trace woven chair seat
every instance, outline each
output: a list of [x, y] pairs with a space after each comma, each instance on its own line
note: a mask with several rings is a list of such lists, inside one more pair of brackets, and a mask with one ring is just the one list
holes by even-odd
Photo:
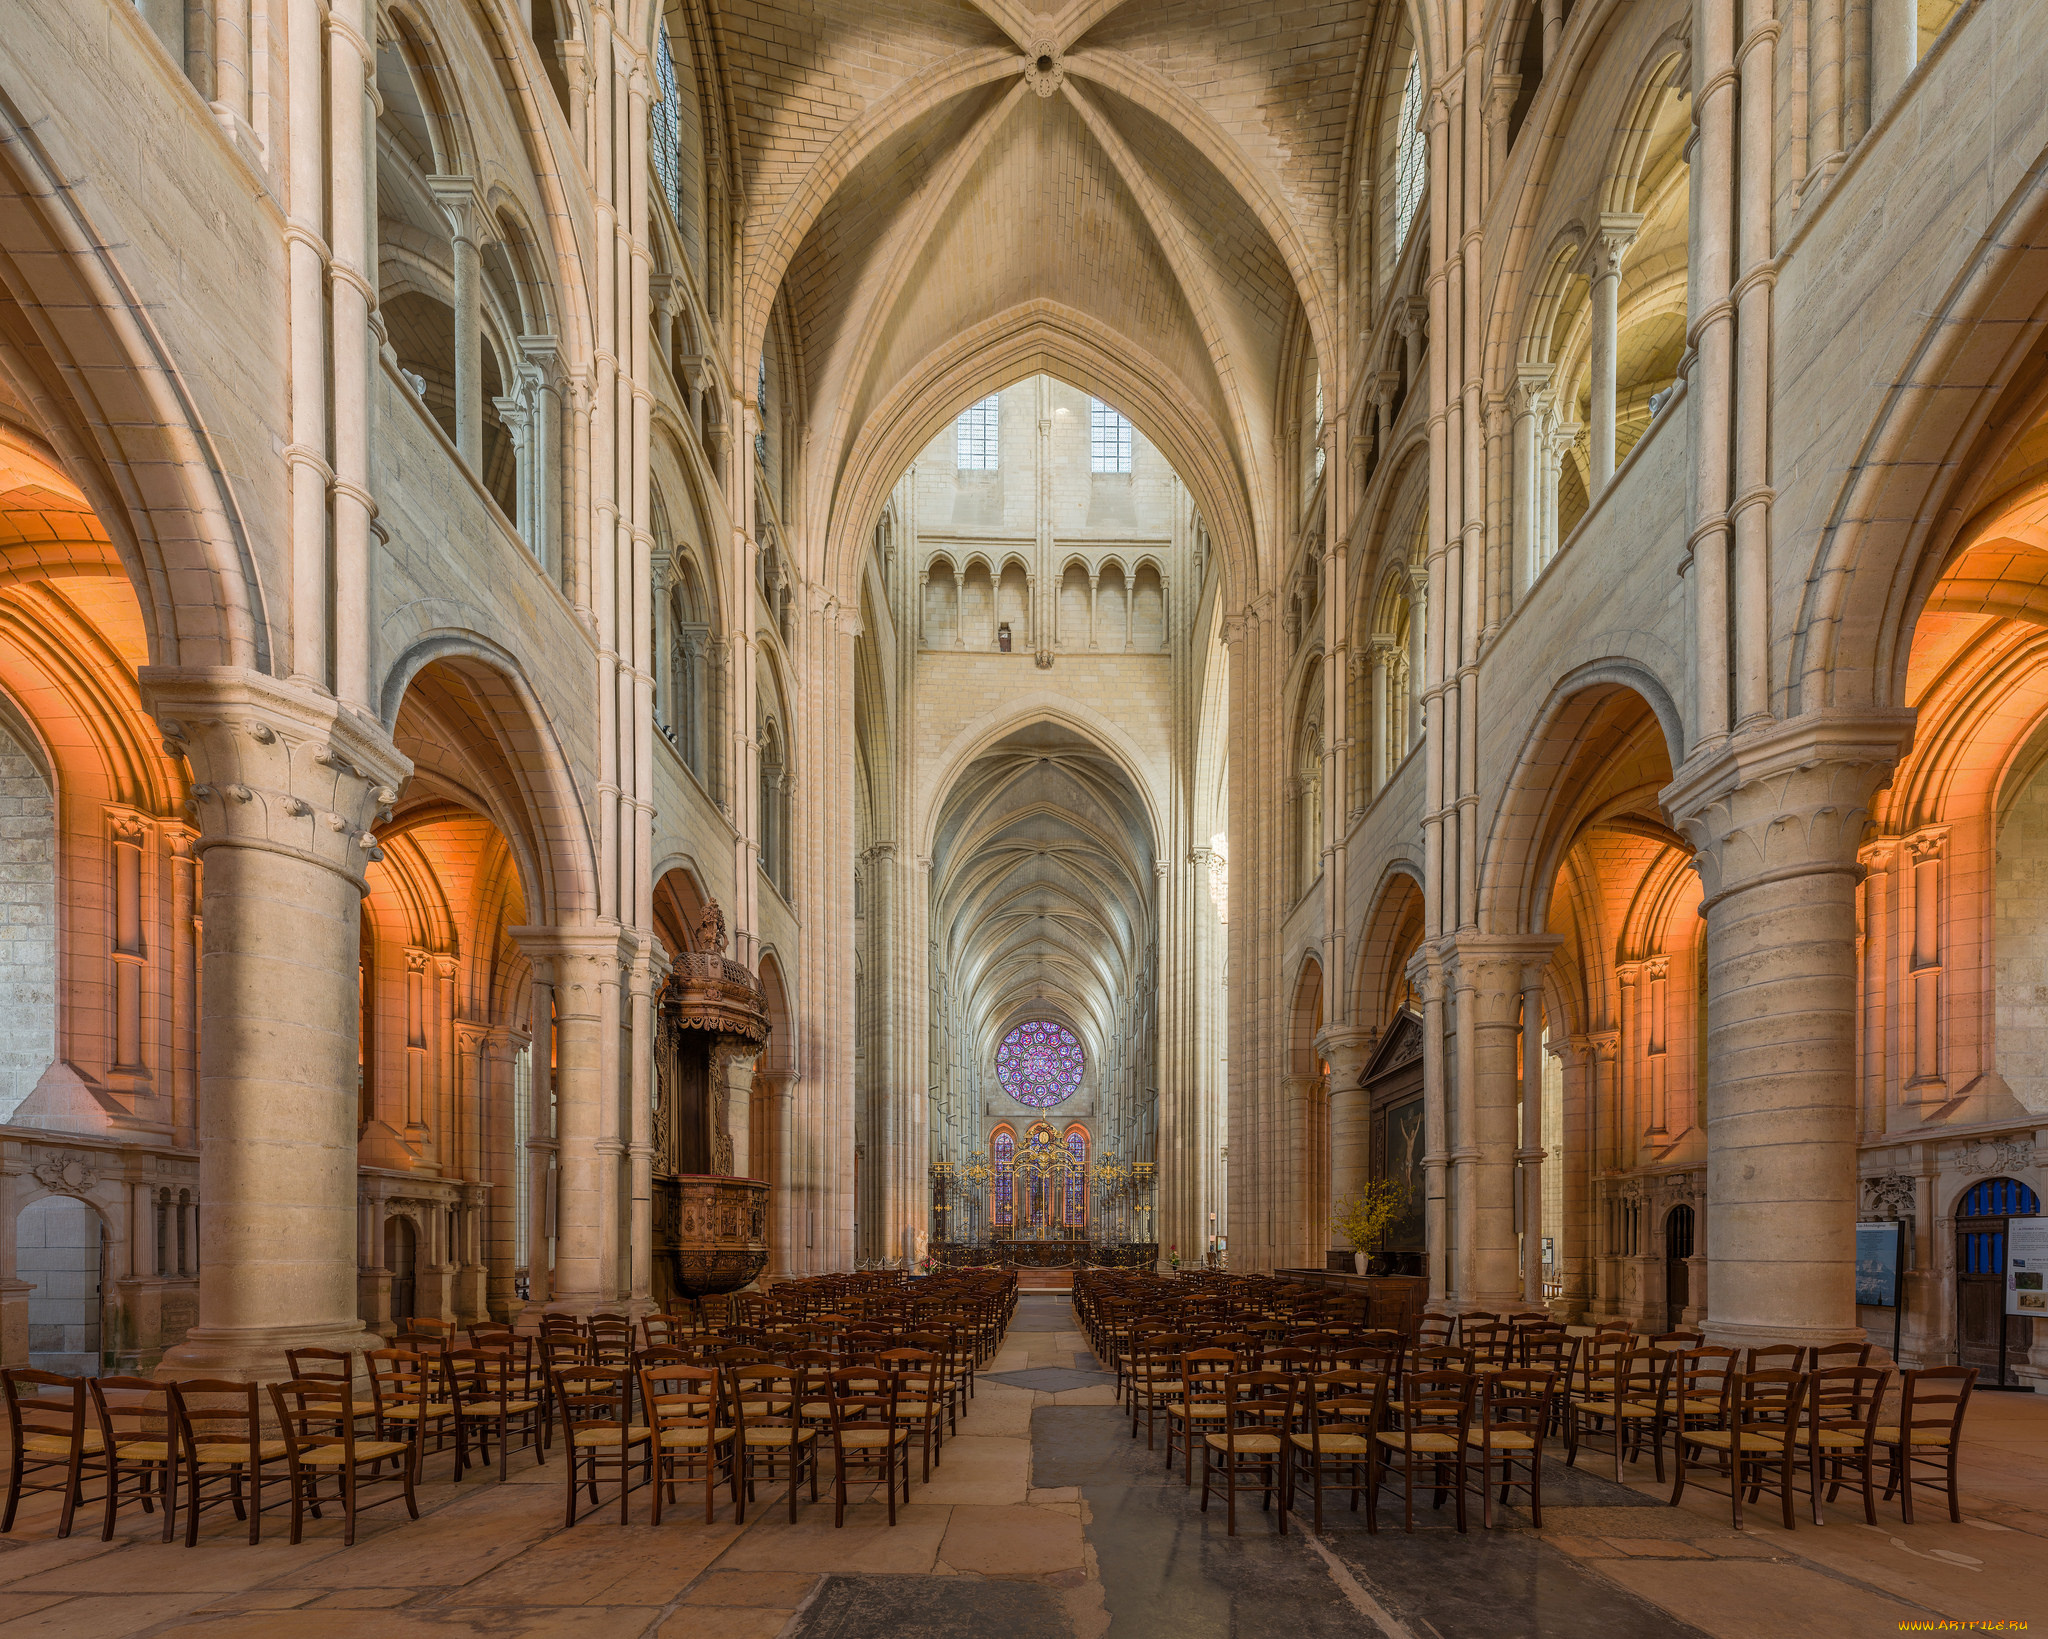
[[[397, 1441], [358, 1441], [354, 1448], [354, 1459], [358, 1462], [381, 1459], [404, 1454], [412, 1449], [408, 1442]], [[315, 1447], [301, 1454], [300, 1462], [314, 1466], [344, 1466], [349, 1460], [348, 1449], [343, 1444]]]
[[466, 1405], [463, 1409], [463, 1416], [494, 1418], [501, 1416], [518, 1416], [537, 1409], [539, 1404], [538, 1400], [514, 1400], [502, 1403], [494, 1401]]
[[649, 1427], [635, 1425], [624, 1430], [616, 1427], [594, 1429], [572, 1428], [573, 1442], [579, 1448], [593, 1449], [616, 1448], [623, 1444], [643, 1443], [650, 1439], [652, 1431]]
[[123, 1441], [117, 1440], [114, 1454], [121, 1459], [131, 1461], [165, 1461], [171, 1457], [171, 1448], [166, 1441], [144, 1440]]
[[705, 1428], [701, 1427], [686, 1427], [665, 1430], [661, 1432], [660, 1443], [664, 1448], [684, 1448], [703, 1447], [707, 1442], [707, 1438], [717, 1443], [729, 1442], [736, 1430], [730, 1427]]
[[[1946, 1446], [1951, 1443], [1952, 1435], [1951, 1430], [1940, 1428], [1913, 1429], [1910, 1444], [1917, 1446]], [[1901, 1443], [1900, 1430], [1896, 1427], [1879, 1426], [1875, 1432], [1875, 1439], [1879, 1444], [1896, 1445]]]
[[1238, 1431], [1234, 1434], [1226, 1433], [1210, 1433], [1204, 1437], [1208, 1445], [1217, 1451], [1259, 1454], [1276, 1454], [1283, 1448], [1280, 1435], [1257, 1432]]
[[[1617, 1402], [1610, 1397], [1574, 1397], [1572, 1403], [1574, 1407], [1593, 1415], [1613, 1418], [1617, 1415]], [[1619, 1415], [1631, 1421], [1654, 1417], [1657, 1413], [1653, 1403], [1629, 1400], [1621, 1402]]]
[[1810, 1434], [1811, 1442], [1821, 1448], [1834, 1450], [1861, 1449], [1864, 1445], [1864, 1435], [1862, 1429], [1824, 1428]]
[[1518, 1431], [1497, 1429], [1492, 1431], [1490, 1438], [1484, 1430], [1467, 1430], [1466, 1442], [1469, 1446], [1500, 1451], [1532, 1451], [1536, 1445], [1533, 1436]]
[[[239, 1464], [250, 1462], [250, 1446], [245, 1442], [198, 1443], [193, 1449], [198, 1462], [210, 1464]], [[283, 1459], [287, 1454], [287, 1445], [282, 1441], [261, 1441], [257, 1447], [256, 1461], [265, 1462]]]
[[1455, 1454], [1459, 1448], [1456, 1438], [1448, 1433], [1424, 1431], [1403, 1431], [1395, 1432], [1381, 1431], [1375, 1437], [1381, 1442], [1395, 1449], [1434, 1454]]
[[812, 1429], [780, 1427], [746, 1428], [744, 1435], [744, 1443], [749, 1446], [775, 1447], [806, 1443], [816, 1439], [817, 1431]]
[[431, 1402], [423, 1406], [417, 1403], [387, 1408], [382, 1414], [386, 1418], [396, 1420], [416, 1420], [422, 1417], [441, 1417], [453, 1415], [455, 1408], [452, 1402]]
[[[1683, 1436], [1687, 1443], [1711, 1449], [1724, 1451], [1733, 1449], [1738, 1436], [1738, 1431], [1722, 1430], [1701, 1430], [1687, 1433]], [[1739, 1433], [1740, 1449], [1746, 1452], [1777, 1452], [1783, 1450], [1783, 1436], [1743, 1431]]]
[[[67, 1436], [37, 1433], [28, 1433], [23, 1436], [22, 1443], [24, 1452], [35, 1455], [68, 1456], [71, 1442]], [[96, 1431], [88, 1429], [82, 1432], [82, 1451], [89, 1454], [100, 1452], [103, 1448], [102, 1436]]]
[[1195, 1402], [1191, 1407], [1186, 1401], [1174, 1401], [1167, 1404], [1166, 1409], [1170, 1416], [1178, 1416], [1184, 1418], [1209, 1419], [1222, 1418], [1225, 1414], [1226, 1408], [1219, 1403], [1207, 1402]]
[[838, 1437], [840, 1446], [858, 1449], [880, 1449], [889, 1444], [907, 1443], [908, 1431], [900, 1428], [887, 1430], [875, 1428], [846, 1429]]
[[[1319, 1435], [1319, 1448], [1325, 1454], [1352, 1454], [1370, 1452], [1373, 1443], [1369, 1437], [1355, 1434], [1326, 1432]], [[1303, 1451], [1315, 1451], [1318, 1447], [1318, 1440], [1308, 1435], [1297, 1433], [1289, 1436], [1294, 1446]]]
[[785, 1400], [750, 1400], [742, 1402], [742, 1411], [747, 1418], [785, 1415], [789, 1403]]

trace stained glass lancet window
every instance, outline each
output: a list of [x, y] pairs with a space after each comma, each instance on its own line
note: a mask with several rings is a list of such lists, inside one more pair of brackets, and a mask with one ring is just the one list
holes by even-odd
[[1083, 1127], [1075, 1126], [1067, 1130], [1066, 1143], [1072, 1162], [1068, 1171], [1065, 1221], [1067, 1228], [1084, 1229], [1087, 1223], [1087, 1191], [1088, 1137]]
[[1085, 1054], [1077, 1038], [1065, 1026], [1049, 1021], [1033, 1021], [1014, 1027], [1000, 1042], [996, 1055], [997, 1082], [1010, 1097], [1030, 1107], [1049, 1108], [1066, 1100], [1079, 1088], [1085, 1065]]
[[1006, 1126], [995, 1133], [990, 1146], [991, 1163], [994, 1176], [991, 1186], [991, 1221], [997, 1227], [1010, 1227], [1013, 1222], [1013, 1191], [1015, 1136]]
[[1422, 88], [1418, 56], [1412, 60], [1404, 86], [1397, 124], [1394, 176], [1395, 254], [1397, 259], [1404, 248], [1422, 200], [1427, 168], [1427, 145], [1419, 126], [1422, 104]]
[[674, 216], [681, 219], [679, 156], [681, 132], [681, 111], [679, 91], [664, 23], [655, 55], [659, 96], [651, 112], [651, 158], [660, 186]]

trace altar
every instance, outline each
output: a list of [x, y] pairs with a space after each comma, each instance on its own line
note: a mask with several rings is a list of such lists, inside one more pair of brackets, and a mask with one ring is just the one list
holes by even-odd
[[1067, 1269], [1092, 1268], [1151, 1269], [1157, 1266], [1160, 1250], [1156, 1242], [1101, 1242], [1085, 1239], [1017, 1239], [933, 1244], [930, 1252], [938, 1268], [997, 1267], [1023, 1269]]

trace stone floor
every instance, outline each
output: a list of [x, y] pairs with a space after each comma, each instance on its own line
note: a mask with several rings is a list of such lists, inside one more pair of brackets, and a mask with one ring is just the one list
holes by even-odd
[[1765, 1517], [1733, 1531], [1725, 1499], [1694, 1491], [1674, 1510], [1647, 1472], [1617, 1486], [1607, 1462], [1550, 1471], [1542, 1533], [1525, 1524], [1461, 1537], [1438, 1517], [1400, 1532], [1398, 1502], [1375, 1537], [1340, 1506], [1319, 1541], [1299, 1523], [1282, 1539], [1251, 1502], [1234, 1540], [1120, 1418], [1063, 1298], [1029, 1298], [934, 1478], [888, 1528], [879, 1502], [862, 1501], [835, 1532], [828, 1502], [802, 1508], [793, 1528], [765, 1494], [744, 1528], [685, 1507], [651, 1528], [642, 1491], [624, 1527], [613, 1510], [562, 1529], [562, 1466], [516, 1460], [509, 1480], [448, 1481], [448, 1458], [431, 1463], [417, 1524], [395, 1509], [369, 1515], [353, 1550], [324, 1522], [293, 1548], [280, 1527], [251, 1549], [224, 1513], [209, 1514], [200, 1547], [164, 1546], [132, 1510], [111, 1545], [91, 1526], [58, 1543], [51, 1503], [31, 1500], [0, 1549], [0, 1639], [178, 1635], [182, 1639], [522, 1639], [552, 1634], [588, 1639], [943, 1639], [989, 1630], [1010, 1639], [1550, 1639], [1632, 1639], [1636, 1635], [1761, 1639], [1988, 1631], [2048, 1618], [2048, 1406], [2029, 1396], [1980, 1395], [1971, 1408], [1964, 1524], [1899, 1524], [1894, 1506], [1873, 1530], [1848, 1508], [1789, 1533]]

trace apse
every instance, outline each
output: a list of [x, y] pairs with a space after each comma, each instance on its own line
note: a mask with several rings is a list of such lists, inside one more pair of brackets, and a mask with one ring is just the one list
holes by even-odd
[[1103, 748], [1066, 726], [1042, 720], [1005, 736], [972, 761], [952, 787], [941, 810], [933, 858], [932, 957], [936, 1086], [933, 1115], [938, 1151], [958, 1163], [1006, 1131], [1021, 1142], [1038, 1120], [1062, 1137], [1078, 1125], [1099, 1154], [1151, 1160], [1156, 1141], [1155, 1079], [1157, 934], [1153, 834], [1143, 800], [1127, 772]]

